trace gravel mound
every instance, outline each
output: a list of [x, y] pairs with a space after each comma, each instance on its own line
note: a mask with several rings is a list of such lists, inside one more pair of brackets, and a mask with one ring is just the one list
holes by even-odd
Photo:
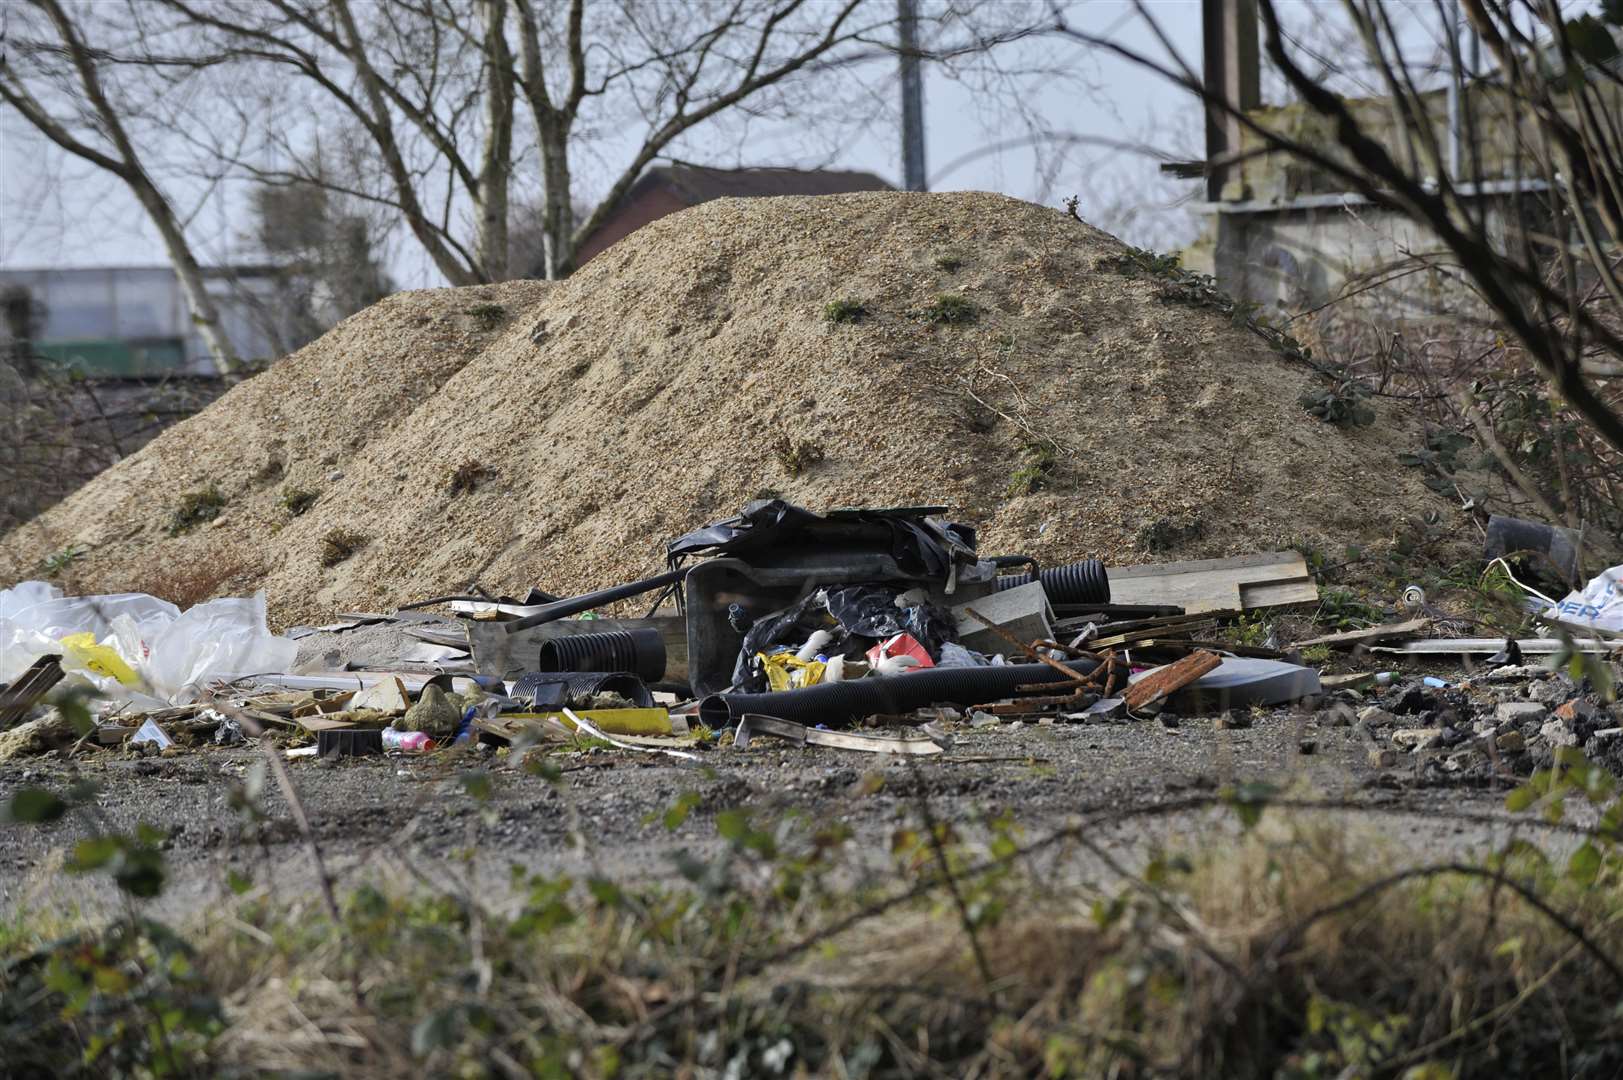
[[[1380, 401], [1374, 425], [1346, 431], [1308, 416], [1297, 399], [1323, 380], [1210, 309], [1179, 302], [1155, 275], [1125, 270], [1120, 242], [1059, 212], [993, 194], [884, 193], [709, 202], [645, 226], [559, 285], [534, 282], [399, 294], [347, 320], [321, 339], [240, 386], [0, 541], [0, 581], [38, 575], [42, 560], [74, 543], [88, 549], [60, 575], [69, 589], [224, 593], [265, 586], [278, 624], [315, 620], [338, 610], [379, 609], [480, 583], [492, 591], [521, 592], [534, 583], [560, 594], [616, 583], [662, 569], [663, 541], [772, 493], [811, 507], [941, 504], [980, 528], [983, 553], [1030, 553], [1050, 563], [1095, 555], [1116, 566], [1310, 545], [1338, 555], [1348, 543], [1379, 553], [1423, 519], [1448, 521], [1455, 512], [1394, 457], [1419, 442], [1410, 416]], [[214, 489], [219, 515], [170, 536], [187, 494]], [[297, 515], [286, 504], [297, 494], [314, 500]]]

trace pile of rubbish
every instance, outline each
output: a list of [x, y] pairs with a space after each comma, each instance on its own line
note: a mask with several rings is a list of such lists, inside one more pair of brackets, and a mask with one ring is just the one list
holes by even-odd
[[[266, 627], [264, 596], [208, 602], [185, 612], [141, 594], [69, 598], [37, 581], [0, 593], [0, 632], [5, 640], [6, 727], [40, 705], [59, 683], [82, 686], [101, 704], [96, 745], [151, 745], [160, 752], [176, 740], [164, 726], [184, 728], [184, 738], [229, 743], [258, 730], [294, 733], [297, 752], [350, 754], [588, 735], [624, 747], [683, 752], [704, 741], [699, 732], [731, 732], [739, 745], [766, 729], [808, 743], [866, 722], [914, 727], [984, 705], [987, 716], [1100, 720], [1152, 715], [1177, 696], [1222, 707], [1310, 698], [1321, 689], [1313, 669], [1275, 659], [1220, 654], [1192, 637], [1216, 621], [1204, 608], [1311, 600], [1317, 593], [1295, 553], [1109, 572], [1097, 559], [1045, 569], [1028, 556], [980, 557], [975, 529], [943, 519], [941, 507], [849, 510], [818, 514], [773, 498], [668, 543], [666, 573], [566, 599], [536, 589], [521, 601], [477, 595], [432, 598], [388, 615], [355, 614], [338, 623], [272, 635]], [[370, 670], [321, 670], [327, 658], [299, 645], [383, 631], [399, 631], [393, 656]], [[938, 752], [936, 741], [841, 734], [840, 745]], [[596, 618], [602, 606], [653, 594], [651, 610], [643, 619]], [[424, 614], [421, 608], [449, 605], [453, 618]], [[1187, 607], [1156, 600], [1171, 592], [1186, 598]], [[1132, 600], [1113, 603], [1112, 586]]]
[[[694, 760], [697, 751], [769, 735], [808, 745], [899, 754], [943, 753], [953, 724], [1103, 723], [1204, 714], [1242, 724], [1255, 708], [1297, 703], [1368, 737], [1372, 766], [1393, 767], [1402, 752], [1434, 751], [1425, 767], [1451, 773], [1509, 768], [1525, 772], [1560, 747], [1611, 745], [1623, 731], [1623, 716], [1592, 677], [1528, 665], [1528, 656], [1602, 657], [1623, 647], [1623, 567], [1559, 602], [1528, 590], [1563, 636], [1522, 640], [1425, 638], [1426, 616], [1303, 640], [1294, 649], [1216, 642], [1218, 626], [1256, 609], [1314, 604], [1319, 590], [1298, 552], [1110, 569], [1096, 559], [1045, 568], [1027, 555], [982, 556], [976, 531], [931, 506], [815, 512], [772, 498], [667, 543], [665, 573], [567, 598], [536, 589], [522, 599], [475, 594], [425, 598], [388, 614], [352, 613], [334, 623], [271, 634], [263, 595], [203, 603], [185, 612], [142, 594], [70, 598], [36, 581], [0, 593], [0, 757], [63, 746], [126, 747], [159, 754], [276, 735], [291, 757], [502, 749], [560, 741]], [[1323, 676], [1300, 658], [1306, 648], [1380, 654], [1481, 654], [1468, 680], [1417, 679], [1392, 671]], [[97, 718], [90, 731], [69, 728], [52, 695], [77, 688], [92, 698]], [[650, 603], [644, 618], [599, 618], [598, 609], [643, 597]], [[1423, 613], [1424, 594], [1405, 600]]]

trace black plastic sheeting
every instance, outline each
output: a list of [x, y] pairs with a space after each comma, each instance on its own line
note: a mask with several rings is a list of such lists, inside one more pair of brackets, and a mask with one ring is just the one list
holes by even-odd
[[955, 564], [970, 564], [976, 560], [976, 532], [971, 526], [945, 521], [936, 516], [943, 508], [925, 507], [884, 510], [839, 510], [820, 515], [779, 499], [751, 501], [738, 517], [707, 525], [667, 544], [667, 561], [673, 570], [693, 554], [724, 555], [751, 561], [751, 556], [799, 546], [852, 548], [888, 552], [905, 573], [947, 580]]
[[[701, 700], [698, 716], [710, 728], [730, 726], [746, 714], [759, 713], [807, 725], [844, 726], [868, 715], [905, 713], [934, 704], [970, 707], [1011, 697], [1018, 686], [1063, 681], [1069, 676], [1046, 664], [1029, 664], [929, 669], [886, 678], [873, 677], [776, 692], [715, 694]], [[1096, 665], [1091, 661], [1072, 661], [1067, 665], [1082, 675], [1090, 674]]]
[[[1099, 559], [1089, 559], [1078, 562], [1040, 570], [1040, 578], [1051, 604], [1110, 604], [1110, 585], [1104, 564]], [[1014, 575], [999, 575], [996, 585], [1000, 591], [1029, 583], [1033, 576], [1028, 572]]]
[[631, 701], [638, 707], [653, 707], [654, 700], [650, 691], [636, 675], [628, 672], [537, 672], [524, 675], [514, 685], [510, 696], [540, 709], [571, 707], [599, 693], [615, 693]]
[[663, 678], [667, 661], [666, 650], [661, 632], [650, 627], [627, 631], [623, 630], [555, 637], [541, 643], [537, 667], [540, 672], [586, 671], [591, 672], [632, 672], [648, 683]]

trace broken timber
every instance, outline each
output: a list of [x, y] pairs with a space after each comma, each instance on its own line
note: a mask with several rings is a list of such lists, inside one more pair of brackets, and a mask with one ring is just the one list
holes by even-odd
[[1425, 630], [1430, 621], [1422, 617], [1398, 623], [1392, 623], [1321, 636], [1297, 642], [1298, 648], [1324, 645], [1336, 648], [1353, 646], [1364, 643], [1416, 636]]
[[1213, 652], [1198, 651], [1170, 665], [1155, 670], [1127, 688], [1121, 696], [1129, 710], [1140, 709], [1169, 695], [1196, 681], [1219, 666], [1221, 658]]
[[0, 692], [0, 731], [19, 723], [34, 705], [52, 688], [65, 677], [60, 664], [61, 657], [56, 655], [42, 655], [8, 687]]

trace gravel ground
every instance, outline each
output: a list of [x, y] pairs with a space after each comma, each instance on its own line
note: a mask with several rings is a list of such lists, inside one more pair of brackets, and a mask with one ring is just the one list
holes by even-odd
[[[1209, 719], [1184, 719], [1176, 730], [1156, 722], [1079, 726], [1028, 725], [959, 730], [952, 749], [940, 756], [907, 760], [790, 745], [763, 737], [745, 750], [714, 748], [695, 765], [629, 753], [596, 751], [557, 757], [565, 772], [560, 788], [483, 755], [289, 762], [290, 770], [328, 865], [343, 888], [376, 875], [410, 874], [438, 881], [469, 873], [483, 896], [500, 900], [513, 863], [539, 870], [643, 880], [672, 875], [676, 851], [715, 851], [715, 813], [738, 805], [774, 815], [796, 810], [815, 822], [841, 820], [882, 860], [893, 829], [918, 811], [922, 796], [938, 819], [970, 824], [983, 814], [1009, 810], [1033, 838], [1080, 815], [1179, 804], [1237, 782], [1265, 780], [1378, 811], [1358, 816], [1391, 843], [1396, 861], [1480, 852], [1507, 836], [1511, 825], [1450, 820], [1448, 811], [1502, 816], [1503, 792], [1481, 782], [1443, 785], [1420, 779], [1415, 755], [1397, 769], [1371, 770], [1362, 737], [1349, 728], [1321, 726], [1311, 717], [1280, 711], [1243, 730], [1218, 730]], [[283, 895], [314, 890], [310, 856], [273, 783], [267, 783], [263, 845], [241, 842], [229, 798], [260, 752], [242, 747], [162, 758], [98, 757], [76, 764], [48, 757], [0, 766], [0, 800], [31, 784], [62, 788], [80, 775], [100, 782], [99, 811], [113, 828], [147, 822], [167, 831], [171, 886], [157, 906], [169, 916], [208, 905], [221, 895], [228, 869], [249, 869]], [[0, 915], [47, 903], [104, 911], [118, 901], [101, 877], [77, 878], [59, 872], [60, 860], [84, 827], [70, 818], [53, 825], [0, 827]], [[1221, 808], [1168, 812], [1102, 826], [1095, 838], [1117, 853], [1142, 854], [1152, 843], [1196, 849], [1205, 839], [1236, 827], [1233, 812]], [[494, 794], [483, 807], [465, 793], [456, 776], [489, 766]], [[681, 827], [668, 832], [658, 818], [687, 790], [701, 801]], [[472, 850], [471, 864], [453, 857]]]

